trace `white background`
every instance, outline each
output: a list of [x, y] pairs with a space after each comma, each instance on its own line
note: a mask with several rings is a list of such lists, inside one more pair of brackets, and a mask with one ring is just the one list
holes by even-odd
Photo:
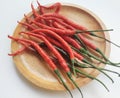
[[[23, 16], [24, 13], [27, 13], [31, 11], [30, 4], [33, 0], [0, 0], [0, 98], [70, 98], [69, 94], [65, 92], [50, 91], [39, 88], [33, 85], [27, 81], [26, 80], [17, 70], [14, 64], [13, 63], [12, 58], [7, 55], [10, 51], [10, 41], [7, 37], [7, 35], [12, 35], [13, 32], [17, 24], [17, 20], [21, 20]], [[118, 0], [63, 0], [65, 1], [64, 2], [77, 4], [89, 9], [90, 10], [100, 17], [107, 27], [107, 28], [111, 28], [115, 30], [114, 31], [110, 33], [111, 40], [117, 43], [118, 44], [120, 44], [120, 1]], [[109, 73], [108, 74], [114, 79], [115, 83], [113, 84], [103, 75], [101, 74], [97, 77], [100, 79], [107, 85], [111, 92], [107, 92], [100, 84], [95, 81], [93, 81], [87, 85], [81, 88], [82, 92], [83, 90], [84, 98], [120, 98], [120, 78], [116, 75]], [[120, 49], [117, 48], [113, 46], [111, 48], [111, 52], [110, 59], [113, 61], [120, 61]], [[57, 0], [39, 0], [42, 5], [47, 4], [49, 3], [56, 2]], [[76, 89], [72, 91], [74, 98], [81, 98], [79, 93]], [[110, 69], [120, 72], [119, 68], [110, 67]], [[62, 0], [58, 0], [60, 2], [64, 1]], [[36, 3], [36, 0], [34, 0], [34, 3]]]

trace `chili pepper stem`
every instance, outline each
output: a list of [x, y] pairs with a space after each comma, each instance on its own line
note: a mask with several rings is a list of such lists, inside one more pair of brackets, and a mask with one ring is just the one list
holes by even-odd
[[99, 68], [102, 70], [110, 72], [116, 74], [120, 77], [120, 73], [110, 70], [103, 68]]
[[70, 72], [67, 72], [67, 75], [72, 82], [79, 91], [82, 97], [83, 98], [83, 93], [82, 92], [76, 83], [73, 79]]
[[86, 76], [87, 77], [91, 79], [94, 79], [103, 85], [108, 92], [109, 92], [109, 90], [105, 84], [103, 82], [96, 78], [88, 74], [81, 71], [82, 70], [75, 69], [76, 71], [77, 72], [81, 74]]
[[80, 33], [93, 32], [102, 32], [109, 31], [113, 31], [113, 29], [109, 29], [105, 30], [85, 30], [87, 31], [81, 30], [76, 30], [76, 34]]
[[[95, 68], [95, 67], [84, 65], [86, 64], [83, 64], [76, 60], [75, 63], [76, 63], [78, 67], [83, 68]], [[101, 71], [102, 70], [116, 74], [120, 77], [120, 73], [110, 70], [104, 68], [98, 67]]]
[[86, 53], [88, 56], [93, 58], [99, 61], [104, 64], [112, 65], [113, 66], [120, 67], [120, 66], [116, 66], [120, 63], [113, 63], [104, 56], [104, 58], [102, 54], [102, 56], [106, 61], [106, 62], [92, 54], [88, 51], [83, 52]]
[[87, 48], [85, 44], [83, 42], [77, 35], [78, 34], [74, 34], [74, 37], [78, 40], [85, 50], [87, 50]]
[[74, 63], [74, 59], [71, 59], [72, 66], [72, 70], [75, 77], [76, 77], [76, 73]]
[[63, 80], [58, 70], [54, 70], [55, 73], [59, 78], [66, 89], [69, 93], [71, 97], [72, 98], [73, 98], [73, 96], [70, 90]]
[[[96, 78], [84, 72], [83, 72], [80, 70], [76, 68], [75, 67], [75, 71], [91, 79], [94, 79], [103, 85], [108, 92], [109, 92], [109, 90], [105, 84], [103, 82]], [[72, 67], [70, 65], [69, 63], [69, 67]]]
[[103, 39], [108, 42], [114, 45], [119, 48], [120, 48], [120, 46], [113, 42], [103, 37], [97, 35], [92, 32], [90, 32], [90, 36], [91, 35], [95, 37]]
[[72, 47], [73, 49], [79, 53], [83, 54], [82, 55], [91, 57], [105, 64], [110, 64], [108, 63], [103, 61], [92, 54], [88, 51], [87, 51], [83, 48], [79, 49], [79, 50], [74, 47]]
[[80, 61], [75, 60], [75, 64], [76, 64], [80, 67], [85, 68], [87, 68], [90, 67], [85, 64], [78, 62]]
[[[86, 60], [84, 58], [82, 61], [90, 65], [96, 69], [101, 72], [109, 78], [112, 82], [113, 83], [114, 83], [113, 79], [108, 75], [97, 67], [92, 64]], [[62, 52], [61, 49], [60, 51]], [[65, 53], [65, 55], [66, 55], [66, 54]]]
[[101, 54], [102, 57], [112, 65], [119, 67], [120, 67], [120, 66], [116, 66], [119, 65], [120, 63], [114, 63], [112, 62], [108, 59], [107, 58], [101, 51], [101, 50], [97, 48], [96, 51], [100, 54]]
[[82, 60], [85, 64], [86, 63], [90, 65], [96, 69], [101, 72], [105, 75], [110, 79], [112, 83], [114, 83], [113, 79], [107, 74], [94, 65], [88, 61], [84, 59]]
[[97, 48], [96, 51], [100, 53], [98, 54], [102, 54], [101, 55], [107, 62], [104, 61], [92, 54], [88, 51], [87, 51], [83, 48], [79, 49], [79, 50], [74, 47], [72, 47], [74, 50], [80, 53], [85, 56], [88, 55], [88, 56], [93, 58], [101, 62], [102, 63], [110, 65], [117, 67], [120, 67], [120, 66], [116, 66], [120, 64], [120, 63], [114, 63], [110, 61], [110, 60], [106, 58], [104, 54]]
[[[101, 72], [109, 78], [112, 82], [113, 83], [114, 83], [113, 79], [108, 75], [97, 67], [92, 64], [86, 60], [84, 58], [82, 61], [90, 65]], [[74, 49], [75, 49], [77, 48], [71, 47]], [[83, 53], [82, 52], [82, 54], [83, 54]]]
[[68, 58], [70, 58], [68, 53], [66, 52], [62, 49], [60, 47], [54, 46], [57, 50], [63, 54]]

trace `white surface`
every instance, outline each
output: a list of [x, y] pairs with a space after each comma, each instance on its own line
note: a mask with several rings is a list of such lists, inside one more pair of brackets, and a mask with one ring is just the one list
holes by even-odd
[[[28, 82], [22, 75], [20, 75], [15, 66], [13, 63], [12, 58], [7, 55], [10, 51], [10, 41], [7, 37], [8, 33], [11, 36], [17, 24], [17, 20], [21, 20], [23, 16], [24, 13], [29, 13], [27, 12], [31, 11], [30, 4], [33, 0], [0, 0], [0, 49], [0, 94], [0, 98], [70, 98], [69, 94], [64, 92], [58, 92], [45, 90], [37, 87]], [[120, 37], [119, 39], [120, 33], [120, 5], [119, 7], [120, 1], [118, 0], [64, 0], [64, 1], [65, 2], [77, 4], [87, 8], [92, 11], [98, 16], [100, 17], [107, 27], [107, 28], [111, 28], [115, 31], [110, 33], [111, 40], [119, 44], [120, 44]], [[97, 77], [100, 79], [107, 85], [111, 92], [107, 92], [100, 84], [95, 81], [93, 81], [80, 89], [83, 91], [84, 97], [85, 98], [111, 98], [115, 97], [116, 98], [120, 98], [120, 92], [119, 94], [120, 88], [120, 78], [113, 74], [109, 73], [110, 76], [114, 79], [115, 83], [113, 84], [103, 75], [101, 74]], [[116, 48], [117, 47], [112, 46], [110, 59], [113, 61], [120, 61], [120, 49]], [[63, 0], [39, 0], [43, 5], [49, 3]], [[77, 90], [73, 90], [75, 91], [72, 91], [74, 98], [81, 98], [79, 93]], [[120, 72], [120, 68], [109, 67], [113, 70]], [[37, 0], [34, 0], [34, 4], [35, 2]]]

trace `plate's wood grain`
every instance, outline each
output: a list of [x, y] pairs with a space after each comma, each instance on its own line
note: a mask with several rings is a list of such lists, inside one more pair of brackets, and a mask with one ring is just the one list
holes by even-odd
[[[56, 77], [50, 70], [47, 66], [45, 62], [37, 55], [36, 54], [31, 52], [27, 50], [22, 54], [18, 55], [14, 57], [13, 56], [14, 63], [15, 61], [16, 66], [22, 75], [23, 75], [30, 81], [36, 85], [43, 88], [54, 90], [65, 90], [64, 88], [56, 78]], [[86, 27], [89, 29], [87, 30], [102, 29], [106, 29], [106, 28], [102, 22], [97, 16], [87, 9], [84, 8], [79, 6], [68, 4], [63, 4], [60, 13], [61, 14], [79, 24], [81, 24]], [[110, 44], [105, 42], [106, 41], [102, 40], [92, 37], [88, 37], [88, 39], [99, 47], [107, 57], [109, 57], [110, 51]], [[87, 78], [83, 77], [84, 78], [77, 78], [76, 81], [79, 86], [82, 86], [90, 82], [91, 80]], [[13, 41], [12, 40], [11, 46], [12, 52], [14, 52], [20, 48], [21, 46], [17, 43]], [[14, 32], [13, 36], [15, 37], [19, 37], [20, 35], [18, 34], [23, 28], [19, 23]], [[98, 71], [89, 69], [90, 70], [85, 70], [89, 73], [96, 77], [99, 73]], [[109, 39], [109, 35], [108, 32], [97, 32], [99, 35], [104, 37], [108, 39]], [[69, 82], [71, 81], [66, 80], [67, 83], [71, 89], [74, 89], [73, 85]], [[106, 65], [99, 63], [95, 63], [97, 67], [98, 66], [104, 67]], [[29, 13], [28, 16], [31, 16], [32, 14], [33, 13]], [[62, 76], [66, 79], [64, 75]], [[21, 20], [24, 21], [24, 20], [25, 19]]]

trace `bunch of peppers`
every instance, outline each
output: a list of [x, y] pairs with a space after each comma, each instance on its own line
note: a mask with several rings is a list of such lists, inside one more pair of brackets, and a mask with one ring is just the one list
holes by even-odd
[[[86, 35], [96, 37], [102, 39], [115, 45], [119, 48], [119, 46], [109, 40], [105, 38], [95, 34], [95, 32], [100, 32], [111, 31], [114, 29], [102, 30], [87, 30], [87, 28], [79, 24], [74, 23], [74, 22], [66, 17], [59, 14], [61, 7], [61, 3], [55, 3], [52, 5], [47, 7], [42, 5], [37, 1], [38, 6], [37, 11], [34, 7], [32, 3], [31, 5], [32, 11], [32, 16], [29, 17], [26, 15], [24, 15], [25, 22], [17, 22], [22, 25], [26, 30], [19, 32], [23, 37], [18, 38], [11, 36], [7, 36], [11, 39], [17, 42], [23, 46], [21, 49], [13, 53], [9, 54], [11, 56], [15, 56], [21, 53], [27, 49], [28, 49], [35, 52], [40, 55], [51, 69], [56, 75], [70, 95], [71, 95], [72, 98], [73, 96], [69, 88], [66, 83], [63, 79], [60, 72], [59, 67], [64, 71], [73, 84], [79, 91], [81, 94], [82, 98], [83, 98], [83, 96], [82, 92], [77, 84], [73, 78], [73, 74], [76, 77], [80, 77], [80, 75], [82, 75], [91, 79], [94, 79], [100, 83], [109, 91], [109, 90], [103, 82], [95, 77], [81, 70], [81, 68], [85, 69], [89, 68], [97, 70], [102, 73], [106, 76], [113, 82], [115, 82], [113, 80], [105, 71], [111, 72], [120, 75], [117, 72], [97, 66], [92, 63], [93, 58], [94, 59], [104, 64], [111, 65], [116, 67], [120, 67], [118, 63], [114, 63], [109, 60], [102, 52], [99, 48], [87, 39], [84, 35]], [[96, 55], [91, 52], [90, 52], [89, 48], [96, 52], [99, 56]], [[43, 49], [45, 48], [49, 50], [50, 50], [51, 54], [49, 54]], [[27, 37], [23, 36], [27, 34]], [[51, 12], [49, 11], [52, 10]], [[34, 39], [36, 38], [37, 40]]]

